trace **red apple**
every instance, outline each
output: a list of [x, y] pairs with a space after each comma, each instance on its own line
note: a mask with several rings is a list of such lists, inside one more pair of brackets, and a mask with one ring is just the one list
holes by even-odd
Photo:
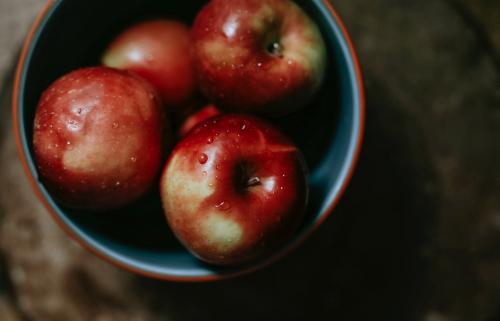
[[153, 88], [144, 80], [127, 72], [103, 67], [95, 67], [77, 70], [66, 75], [54, 82], [43, 94], [37, 107], [34, 124], [33, 142], [35, 159], [41, 180], [54, 197], [64, 205], [79, 209], [102, 210], [119, 207], [136, 199], [148, 190], [155, 182], [161, 165], [166, 119], [159, 98]]
[[201, 89], [206, 96], [220, 107], [230, 111], [256, 113], [271, 116], [278, 116], [290, 113], [308, 104], [319, 89], [325, 74], [326, 60], [325, 44], [317, 26], [300, 7], [290, 0], [212, 0], [201, 10], [196, 19], [192, 31], [194, 43], [194, 59]]
[[184, 121], [182, 125], [178, 131], [178, 137], [183, 137], [192, 129], [197, 125], [206, 120], [213, 117], [220, 115], [221, 111], [213, 104], [209, 104], [191, 115]]
[[112, 42], [104, 54], [102, 61], [106, 66], [133, 71], [150, 82], [158, 91], [166, 105], [171, 109], [181, 108], [191, 97], [196, 88], [194, 69], [191, 58], [191, 39], [189, 29], [182, 23], [170, 20], [154, 20], [141, 23], [128, 28]]
[[301, 153], [283, 134], [266, 122], [249, 116], [239, 115], [226, 115], [210, 119], [194, 128], [175, 148], [171, 155], [162, 175], [161, 186], [161, 195], [165, 213], [171, 228], [180, 241], [196, 256], [207, 262], [222, 265], [240, 263], [263, 255], [291, 237], [302, 220], [307, 200], [306, 170]]

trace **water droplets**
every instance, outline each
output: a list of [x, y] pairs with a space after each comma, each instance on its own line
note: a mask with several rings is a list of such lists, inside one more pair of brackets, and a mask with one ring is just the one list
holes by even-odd
[[136, 161], [137, 163], [137, 157], [133, 156], [130, 158], [131, 162], [135, 163]]
[[230, 209], [231, 208], [231, 204], [227, 201], [222, 201], [216, 205], [215, 204], [215, 208], [221, 211], [226, 211]]
[[201, 164], [205, 164], [208, 160], [208, 156], [204, 153], [202, 153], [198, 155], [198, 162]]
[[117, 129], [119, 127], [119, 123], [117, 122], [113, 122], [112, 125], [113, 129]]
[[262, 67], [262, 63], [260, 62], [258, 62], [257, 65], [258, 68], [261, 68]]
[[214, 140], [213, 137], [209, 137], [207, 140], [207, 144], [212, 144]]
[[81, 124], [77, 121], [73, 119], [69, 119], [71, 120], [68, 120], [67, 126], [66, 126], [68, 130], [73, 131], [77, 131], [81, 128]]
[[207, 176], [207, 172], [205, 171], [203, 171], [202, 174], [202, 176]]
[[241, 126], [241, 130], [245, 130], [247, 126], [245, 125], [247, 124], [244, 124]]

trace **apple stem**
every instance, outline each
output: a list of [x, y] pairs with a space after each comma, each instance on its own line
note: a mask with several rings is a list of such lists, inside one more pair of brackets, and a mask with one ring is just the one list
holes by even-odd
[[246, 186], [249, 187], [255, 186], [260, 184], [260, 180], [259, 177], [253, 177], [249, 179], [248, 180]]

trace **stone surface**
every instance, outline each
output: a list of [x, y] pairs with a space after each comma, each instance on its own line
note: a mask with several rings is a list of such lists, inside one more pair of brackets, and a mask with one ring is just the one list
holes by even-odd
[[0, 88], [2, 88], [3, 81], [3, 77], [8, 70], [15, 64], [13, 57], [17, 52], [24, 37], [35, 17], [44, 4], [44, 0], [0, 0]]
[[[25, 321], [94, 320], [98, 321], [215, 320], [278, 320], [491, 321], [500, 319], [500, 176], [500, 73], [498, 54], [500, 50], [500, 2], [489, 0], [352, 0], [333, 1], [352, 34], [362, 62], [367, 92], [367, 126], [365, 143], [358, 169], [348, 190], [332, 218], [306, 243], [286, 258], [258, 273], [224, 282], [203, 284], [176, 284], [145, 279], [111, 267], [79, 248], [62, 233], [37, 202], [24, 177], [16, 155], [10, 122], [8, 78], [3, 83], [0, 114], [0, 300], [0, 319]], [[0, 23], [20, 31], [11, 34], [1, 27], [0, 70], [7, 71], [12, 64], [20, 38], [40, 1], [28, 0], [0, 0]], [[18, 13], [18, 20], [6, 13], [5, 8]]]

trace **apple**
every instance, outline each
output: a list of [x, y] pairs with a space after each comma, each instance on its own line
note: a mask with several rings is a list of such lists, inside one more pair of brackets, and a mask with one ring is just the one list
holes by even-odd
[[326, 66], [326, 46], [317, 26], [298, 5], [289, 0], [212, 0], [201, 10], [195, 20], [192, 30], [194, 45], [194, 61], [200, 87], [203, 93], [219, 107], [234, 112], [255, 113], [268, 116], [283, 116], [307, 105], [313, 98], [322, 84]]
[[195, 91], [196, 87], [194, 68], [191, 58], [191, 42], [190, 29], [180, 22], [172, 20], [151, 20], [131, 26], [116, 37], [105, 52], [102, 58], [102, 63], [106, 66], [133, 71], [150, 82], [158, 91], [167, 107], [174, 112], [188, 102]]
[[290, 238], [302, 221], [307, 201], [308, 187], [306, 181], [306, 167], [301, 153], [294, 144], [279, 131], [266, 122], [250, 116], [233, 114], [229, 114], [207, 120], [193, 129], [174, 149], [163, 171], [160, 185], [162, 202], [166, 217], [172, 230], [179, 240], [196, 256], [202, 260], [212, 264], [225, 265], [240, 263], [265, 255]]
[[192, 114], [185, 120], [181, 126], [178, 131], [178, 137], [183, 137], [192, 129], [197, 125], [210, 118], [217, 116], [221, 114], [221, 112], [216, 106], [212, 104], [208, 104], [208, 105], [199, 110]]
[[33, 142], [34, 154], [40, 178], [50, 193], [63, 205], [76, 209], [100, 211], [119, 207], [139, 198], [156, 182], [162, 163], [165, 146], [169, 144], [166, 139], [167, 120], [159, 98], [154, 89], [145, 80], [127, 72], [104, 67], [90, 67], [71, 72], [57, 80], [44, 91], [37, 106], [34, 123]]

